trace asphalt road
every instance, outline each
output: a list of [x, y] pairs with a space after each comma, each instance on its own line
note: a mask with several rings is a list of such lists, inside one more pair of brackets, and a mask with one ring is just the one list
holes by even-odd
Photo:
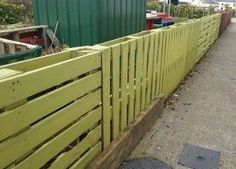
[[175, 169], [184, 169], [185, 167], [177, 164], [183, 148], [186, 143], [192, 144], [222, 152], [221, 153], [220, 168], [223, 169], [236, 169], [236, 19], [233, 19], [233, 22], [226, 31], [219, 39], [196, 67], [191, 74], [180, 88], [171, 99], [172, 104], [171, 104], [165, 108], [162, 118], [157, 120], [155, 124], [132, 153], [129, 158], [146, 157], [153, 157], [165, 162]]

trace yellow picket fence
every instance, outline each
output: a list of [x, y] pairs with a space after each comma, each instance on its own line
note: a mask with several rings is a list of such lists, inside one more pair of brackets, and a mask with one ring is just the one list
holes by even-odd
[[150, 103], [161, 94], [167, 96], [171, 94], [194, 66], [199, 59], [205, 54], [218, 37], [220, 20], [220, 14], [214, 15], [188, 21], [165, 28], [142, 32], [94, 46], [75, 48], [70, 49], [64, 52], [0, 67], [0, 168], [77, 168], [84, 168], [99, 154], [112, 143], [141, 112], [145, 110]]

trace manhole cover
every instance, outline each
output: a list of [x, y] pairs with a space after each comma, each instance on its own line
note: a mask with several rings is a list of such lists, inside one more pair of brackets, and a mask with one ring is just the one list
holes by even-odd
[[161, 161], [153, 158], [139, 158], [130, 160], [124, 162], [120, 168], [121, 169], [171, 169], [168, 165]]
[[217, 169], [219, 168], [220, 152], [215, 151], [213, 150], [207, 149], [192, 145], [188, 144], [186, 144], [184, 148], [183, 152], [178, 163], [186, 167], [188, 167], [194, 169]]

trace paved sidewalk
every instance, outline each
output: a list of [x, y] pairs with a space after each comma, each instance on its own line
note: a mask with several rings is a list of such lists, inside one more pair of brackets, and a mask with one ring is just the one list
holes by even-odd
[[216, 150], [221, 152], [220, 169], [236, 169], [236, 19], [233, 19], [233, 23], [220, 38], [211, 49], [206, 56], [196, 67], [186, 81], [186, 83], [177, 91], [175, 96], [172, 98], [174, 103], [168, 106], [165, 110], [162, 118], [157, 120], [156, 124], [151, 129], [132, 153], [129, 158], [144, 157], [153, 157], [164, 161], [175, 169], [184, 169], [185, 167], [177, 164], [183, 148], [186, 143], [192, 144], [211, 149]]

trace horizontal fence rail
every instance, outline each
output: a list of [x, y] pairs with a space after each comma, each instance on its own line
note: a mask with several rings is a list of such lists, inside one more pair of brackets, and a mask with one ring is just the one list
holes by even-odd
[[221, 14], [217, 14], [197, 19], [191, 20], [165, 28], [149, 31], [145, 31], [94, 46], [75, 48], [59, 53], [50, 55], [44, 57], [7, 65], [0, 67], [0, 168], [70, 168], [84, 168], [116, 139], [137, 117], [143, 111], [161, 94], [168, 96], [176, 89], [179, 84], [218, 38]]

